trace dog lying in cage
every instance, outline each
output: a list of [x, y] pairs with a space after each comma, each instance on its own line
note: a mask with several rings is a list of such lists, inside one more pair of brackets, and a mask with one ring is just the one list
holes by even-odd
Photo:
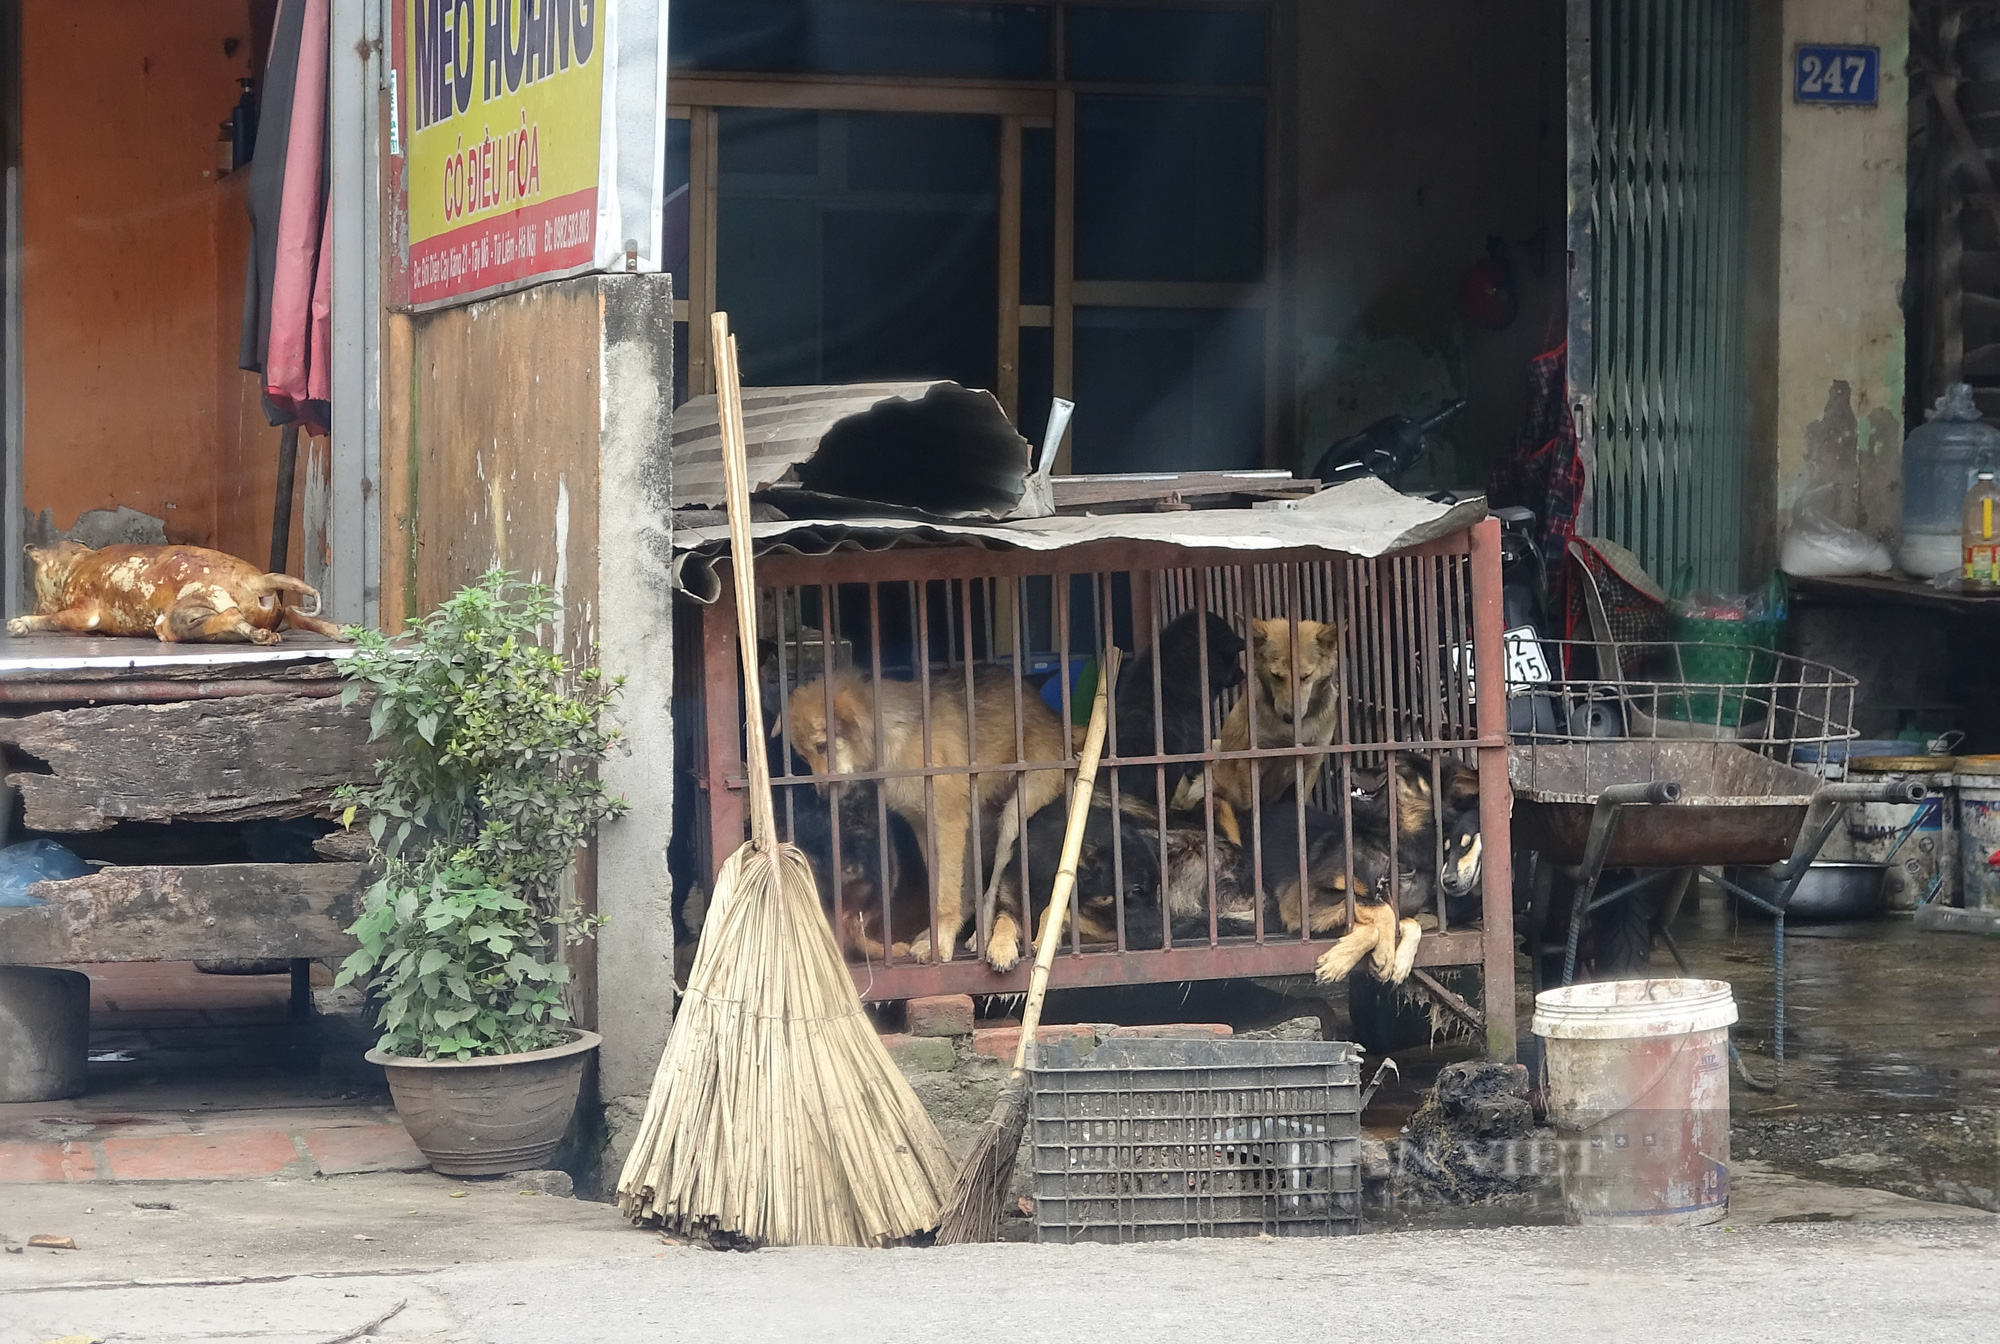
[[1433, 909], [1432, 891], [1443, 892], [1446, 916], [1454, 923], [1468, 923], [1480, 917], [1482, 861], [1478, 770], [1453, 760], [1439, 761], [1439, 779], [1434, 787], [1430, 760], [1419, 753], [1398, 752], [1386, 779], [1374, 789], [1356, 794], [1353, 809], [1356, 831], [1386, 838], [1392, 811], [1395, 819], [1399, 865], [1408, 865], [1421, 888], [1424, 909]]
[[[1422, 886], [1412, 871], [1399, 872], [1397, 882], [1390, 882], [1391, 862], [1385, 840], [1356, 825], [1351, 848], [1340, 816], [1292, 798], [1264, 805], [1257, 817], [1265, 889], [1275, 907], [1278, 923], [1286, 933], [1297, 933], [1303, 925], [1316, 937], [1346, 931], [1316, 962], [1316, 977], [1324, 983], [1343, 979], [1367, 958], [1378, 978], [1401, 984], [1413, 967], [1421, 932], [1415, 916], [1425, 907]], [[1353, 881], [1354, 910], [1351, 928], [1347, 902], [1350, 868]], [[1301, 814], [1303, 810], [1304, 883], [1301, 879]], [[1238, 920], [1238, 928], [1247, 931], [1247, 921]]]
[[[1075, 891], [1078, 941], [1088, 945], [1116, 944], [1122, 903], [1126, 949], [1147, 951], [1165, 946], [1164, 926], [1178, 939], [1207, 938], [1211, 857], [1218, 917], [1224, 927], [1246, 915], [1254, 922], [1254, 876], [1247, 853], [1219, 834], [1210, 842], [1200, 817], [1170, 815], [1162, 829], [1156, 807], [1140, 798], [1121, 794], [1115, 811], [1107, 793], [1094, 793], [1078, 857]], [[1030, 819], [1023, 846], [1037, 938], [1060, 860], [1067, 823], [1067, 809], [1052, 806]], [[1020, 862], [1009, 863], [999, 877], [1000, 902], [1008, 908], [1020, 909]]]
[[[1034, 694], [1020, 695], [1019, 740], [1024, 750], [1017, 756], [1016, 684], [1006, 669], [982, 666], [974, 671], [972, 730], [977, 759], [969, 759], [965, 683], [959, 670], [932, 676], [928, 704], [920, 683], [868, 677], [851, 667], [833, 672], [830, 687], [818, 678], [793, 690], [787, 709], [793, 745], [815, 774], [1046, 761], [1055, 764], [1065, 760], [1064, 734], [1055, 714]], [[911, 942], [910, 953], [923, 960], [951, 961], [971, 910], [964, 899], [970, 829], [997, 815], [997, 839], [990, 853], [996, 880], [1022, 828], [1022, 812], [1031, 817], [1064, 792], [1062, 770], [1020, 772], [1019, 797], [1013, 771], [980, 774], [975, 798], [969, 774], [940, 774], [929, 778], [910, 776], [881, 781], [889, 806], [923, 838], [935, 822], [937, 918], [935, 947], [928, 929]], [[1009, 971], [1021, 958], [1021, 923], [1016, 911], [997, 908], [983, 954], [995, 971]], [[929, 762], [926, 758], [925, 724], [929, 723]]]
[[[1254, 707], [1256, 748], [1330, 745], [1339, 727], [1338, 630], [1333, 624], [1299, 620], [1295, 669], [1291, 621], [1287, 617], [1251, 621], [1251, 677], [1248, 691], [1232, 707], [1223, 724], [1217, 746], [1222, 752], [1241, 751], [1252, 748], [1251, 716]], [[1289, 795], [1300, 778], [1297, 762], [1303, 761], [1303, 792], [1310, 795], [1324, 767], [1325, 755], [1257, 760], [1237, 759], [1218, 761], [1213, 768], [1215, 800], [1230, 807], [1223, 825], [1240, 841], [1240, 815]], [[1198, 772], [1183, 781], [1173, 801], [1174, 810], [1191, 810], [1200, 805], [1206, 790]], [[1253, 766], [1257, 782], [1253, 799]]]
[[[1435, 926], [1436, 898], [1442, 893], [1448, 920], [1467, 923], [1478, 916], [1481, 867], [1478, 771], [1454, 761], [1440, 761], [1434, 787], [1430, 760], [1420, 754], [1397, 752], [1383, 781], [1372, 790], [1356, 791], [1352, 803], [1355, 926], [1319, 959], [1315, 973], [1322, 982], [1342, 979], [1367, 957], [1378, 977], [1399, 985], [1408, 977], [1426, 923]], [[1310, 923], [1315, 934], [1346, 927], [1346, 878], [1350, 867], [1345, 836], [1338, 817], [1308, 806], [1306, 834]], [[1280, 923], [1290, 932], [1300, 928], [1301, 888], [1296, 874], [1298, 845], [1297, 803], [1288, 801], [1266, 807], [1260, 816], [1267, 888], [1275, 894]], [[1395, 881], [1391, 882], [1390, 830], [1394, 828]]]
[[[801, 789], [791, 805], [791, 840], [808, 855], [829, 919], [834, 919], [838, 892], [838, 919], [834, 921], [837, 939], [845, 957], [870, 962], [909, 955], [910, 945], [927, 931], [929, 916], [927, 872], [920, 842], [905, 817], [880, 805], [879, 787], [874, 781], [853, 781], [840, 786], [834, 799]], [[841, 864], [836, 882], [833, 861], [833, 833], [838, 826]], [[888, 911], [887, 929], [883, 926], [885, 892]]]

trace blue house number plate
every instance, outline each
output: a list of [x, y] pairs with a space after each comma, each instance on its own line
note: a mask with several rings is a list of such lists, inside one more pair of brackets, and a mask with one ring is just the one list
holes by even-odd
[[1841, 105], [1875, 105], [1878, 100], [1880, 57], [1879, 48], [1870, 46], [1800, 45], [1795, 51], [1794, 72], [1794, 94], [1796, 102]]

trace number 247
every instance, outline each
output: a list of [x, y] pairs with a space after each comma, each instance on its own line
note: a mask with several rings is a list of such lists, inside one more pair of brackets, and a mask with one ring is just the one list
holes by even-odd
[[[1801, 92], [1839, 95], [1858, 91], [1866, 72], [1867, 60], [1861, 56], [1836, 57], [1824, 63], [1819, 56], [1807, 54], [1801, 59], [1805, 77], [1801, 85]], [[1843, 85], [1843, 66], [1852, 73]]]

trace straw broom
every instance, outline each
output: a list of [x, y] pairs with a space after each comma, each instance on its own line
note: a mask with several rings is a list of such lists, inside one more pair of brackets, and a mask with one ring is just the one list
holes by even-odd
[[878, 1246], [934, 1228], [953, 1166], [935, 1128], [868, 1021], [822, 909], [809, 861], [798, 848], [778, 841], [763, 737], [747, 477], [738, 365], [726, 313], [712, 318], [735, 593], [744, 676], [751, 840], [728, 858], [717, 877], [704, 932], [641, 1126], [618, 1183], [619, 1208], [636, 1221], [656, 1220], [668, 1231], [702, 1238], [719, 1234], [757, 1244]]
[[1117, 679], [1121, 650], [1112, 645], [1099, 679], [1070, 807], [1060, 861], [1037, 949], [1011, 1073], [956, 1179], [937, 1232], [936, 1245], [954, 1245], [996, 1240], [1001, 1206], [1007, 1192], [1025, 1126], [1027, 1097], [1026, 1054], [1039, 1026], [1050, 970], [1068, 917], [1084, 831], [1087, 824], [1098, 764], [1107, 728], [1109, 691]]

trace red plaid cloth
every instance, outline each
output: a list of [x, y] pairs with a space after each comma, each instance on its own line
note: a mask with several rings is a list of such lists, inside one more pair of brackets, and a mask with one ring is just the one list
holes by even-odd
[[1585, 486], [1585, 474], [1573, 421], [1566, 403], [1566, 342], [1530, 361], [1528, 417], [1488, 482], [1488, 501], [1494, 507], [1517, 505], [1534, 510], [1537, 520], [1537, 540], [1543, 554], [1553, 612], [1567, 608], [1567, 547], [1577, 527]]
[[[1653, 647], [1668, 637], [1669, 613], [1663, 593], [1630, 552], [1602, 538], [1576, 538], [1570, 547], [1564, 576], [1569, 577], [1570, 565], [1587, 571], [1601, 598], [1608, 630], [1595, 630], [1587, 604], [1584, 580], [1566, 582], [1567, 593], [1564, 638], [1589, 642], [1606, 638], [1620, 646], [1621, 671], [1627, 676], [1638, 674], [1657, 652]], [[1602, 669], [1598, 675], [1609, 677], [1611, 669]]]

